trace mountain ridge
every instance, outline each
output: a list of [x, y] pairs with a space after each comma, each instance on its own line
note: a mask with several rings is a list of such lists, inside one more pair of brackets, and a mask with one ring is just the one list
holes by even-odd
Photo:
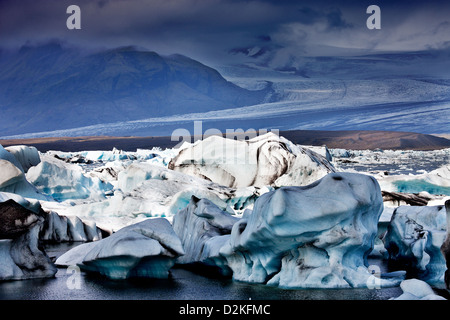
[[226, 80], [218, 71], [190, 58], [180, 55], [162, 56], [152, 51], [147, 51], [130, 46], [82, 54], [72, 49], [63, 47], [57, 43], [50, 43], [45, 45], [22, 47], [16, 55], [0, 58], [0, 106], [4, 115], [0, 121], [0, 134], [5, 135], [62, 129], [123, 120], [137, 120], [143, 118], [224, 109], [260, 103], [271, 89], [269, 88], [253, 91], [242, 88]]

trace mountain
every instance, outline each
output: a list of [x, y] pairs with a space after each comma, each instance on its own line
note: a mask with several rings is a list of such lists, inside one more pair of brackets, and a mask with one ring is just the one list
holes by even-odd
[[36, 46], [25, 46], [13, 55], [2, 51], [0, 55], [0, 135], [8, 135], [41, 131], [65, 129], [103, 123], [107, 123], [173, 115], [226, 109], [261, 103], [271, 90], [269, 87], [261, 90], [246, 90], [226, 80], [215, 70], [197, 61], [181, 55], [162, 56], [154, 52], [138, 49], [134, 47], [124, 47], [92, 53], [87, 53], [52, 42], [44, 45]]

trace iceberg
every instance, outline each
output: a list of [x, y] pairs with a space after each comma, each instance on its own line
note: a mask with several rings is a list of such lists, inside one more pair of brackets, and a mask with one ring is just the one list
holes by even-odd
[[169, 221], [163, 218], [151, 218], [123, 228], [114, 233], [110, 236], [101, 240], [82, 244], [68, 251], [59, 257], [56, 261], [56, 265], [63, 266], [69, 266], [78, 265], [83, 271], [98, 273], [112, 279], [125, 279], [133, 277], [168, 278], [170, 268], [175, 264], [175, 259], [184, 254], [184, 251], [180, 240], [174, 231]]
[[[50, 198], [40, 193], [33, 185], [28, 182], [24, 173], [22, 167], [12, 155], [11, 156], [13, 160], [11, 161], [3, 159], [4, 158], [0, 159], [0, 192], [12, 193], [20, 195], [27, 198], [31, 198], [41, 200], [48, 200]], [[17, 167], [14, 163], [18, 163]], [[10, 157], [3, 157], [8, 159]]]
[[21, 171], [24, 172], [24, 171], [21, 164], [14, 155], [7, 150], [0, 144], [0, 159], [7, 161], [11, 163]]
[[112, 190], [113, 186], [109, 183], [103, 181], [96, 177], [92, 177], [86, 176], [78, 165], [66, 163], [51, 156], [45, 155], [37, 166], [31, 167], [26, 174], [27, 179], [31, 183], [41, 192], [50, 196], [57, 201], [63, 201], [69, 199], [85, 199], [89, 198], [98, 199], [105, 199], [105, 193]]
[[66, 216], [78, 216], [84, 220], [85, 218], [94, 219], [99, 227], [103, 229], [118, 229], [132, 223], [151, 217], [165, 217], [170, 219], [189, 204], [192, 196], [208, 199], [221, 209], [233, 214], [238, 211], [242, 211], [253, 206], [254, 202], [260, 195], [273, 189], [266, 187], [262, 188], [252, 187], [235, 189], [220, 185], [204, 179], [168, 169], [162, 166], [146, 162], [133, 162], [117, 173], [117, 180], [114, 185], [113, 195], [98, 201], [65, 201], [61, 203], [43, 202], [43, 207], [47, 210], [52, 210]]
[[234, 224], [229, 240], [220, 249], [220, 254], [226, 258], [227, 264], [233, 271], [233, 279], [246, 282], [259, 283], [287, 288], [334, 288], [367, 287], [375, 280], [381, 286], [390, 286], [400, 283], [398, 278], [375, 278], [368, 269], [367, 256], [372, 251], [377, 230], [377, 223], [383, 210], [383, 205], [380, 188], [376, 180], [370, 176], [352, 173], [330, 173], [321, 179], [307, 186], [285, 187], [264, 194], [256, 201], [253, 211]]
[[395, 298], [391, 298], [390, 300], [446, 300], [445, 298], [436, 294], [433, 290], [426, 282], [414, 278], [405, 280], [400, 283], [400, 288], [402, 289], [403, 293], [399, 296]]
[[37, 278], [43, 278], [54, 277], [57, 271], [57, 269], [45, 252], [40, 250], [38, 244], [38, 239], [39, 225], [30, 229], [30, 231], [15, 239], [0, 239], [0, 280], [19, 280]]
[[326, 158], [308, 149], [296, 145], [284, 138], [271, 133], [267, 133], [248, 140], [237, 140], [225, 138], [218, 136], [211, 136], [203, 140], [198, 141], [192, 145], [184, 148], [170, 162], [168, 168], [212, 181], [222, 185], [234, 188], [239, 188], [252, 186], [259, 187], [268, 186], [307, 185], [331, 172], [335, 171], [333, 166], [328, 162]]
[[0, 169], [1, 167], [0, 176], [0, 188], [4, 188], [22, 181], [24, 179], [24, 175], [22, 171], [13, 164], [11, 162], [1, 159], [0, 160]]
[[445, 203], [446, 214], [447, 230], [446, 240], [444, 242], [441, 247], [441, 251], [445, 259], [446, 263], [446, 268], [444, 275], [444, 279], [447, 289], [449, 289], [450, 291], [450, 200], [447, 200]]
[[184, 248], [185, 254], [177, 259], [177, 263], [182, 264], [201, 264], [207, 266], [213, 267], [219, 271], [222, 275], [231, 275], [231, 270], [227, 267], [225, 258], [221, 256], [219, 252], [221, 247], [228, 239], [233, 226], [239, 219], [220, 209], [210, 201], [206, 199], [198, 199], [193, 195], [187, 207], [181, 210], [174, 216], [172, 224], [175, 232], [180, 238]]
[[100, 240], [103, 236], [102, 230], [96, 226], [95, 221], [82, 221], [78, 216], [63, 216], [53, 211], [50, 211], [45, 213], [45, 220], [41, 228], [39, 237], [41, 241], [60, 242], [67, 242], [78, 241], [87, 242]]
[[5, 192], [0, 192], [0, 203], [5, 202], [9, 200], [13, 200], [17, 203], [29, 210], [34, 212], [35, 213], [39, 214], [39, 213], [41, 209], [41, 205], [39, 201], [35, 199], [26, 199], [23, 197], [17, 194]]
[[0, 203], [0, 280], [16, 280], [47, 277], [53, 277], [56, 273], [56, 268], [46, 253], [39, 248], [39, 233], [41, 225], [43, 221], [43, 217], [23, 207], [11, 199]]
[[24, 207], [13, 200], [9, 199], [3, 202], [0, 202], [0, 239], [13, 239], [27, 232], [32, 227], [42, 222], [44, 217]]
[[35, 147], [31, 146], [21, 145], [11, 146], [4, 148], [13, 155], [20, 164], [22, 168], [25, 173], [27, 172], [29, 168], [35, 166], [40, 163], [40, 156], [38, 151]]
[[404, 174], [383, 176], [379, 176], [378, 180], [383, 190], [393, 192], [415, 193], [426, 192], [433, 195], [443, 195], [450, 196], [450, 165], [444, 165], [429, 172], [425, 172], [417, 174]]
[[395, 209], [383, 240], [391, 261], [400, 264], [403, 268], [407, 268], [418, 278], [432, 284], [438, 283], [444, 281], [445, 263], [445, 259], [440, 249], [444, 242], [447, 232], [446, 212], [444, 206], [401, 206]]

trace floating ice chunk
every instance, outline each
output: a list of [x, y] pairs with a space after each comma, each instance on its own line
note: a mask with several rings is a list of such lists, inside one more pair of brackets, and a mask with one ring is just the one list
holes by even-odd
[[13, 200], [9, 199], [3, 202], [0, 202], [0, 239], [13, 239], [27, 232], [31, 228], [36, 225], [40, 223], [44, 220], [40, 213], [36, 213], [32, 211], [27, 209]]
[[24, 179], [24, 173], [18, 168], [15, 165], [8, 161], [1, 159], [0, 160], [0, 188], [4, 188], [14, 184], [16, 184]]
[[13, 155], [21, 165], [22, 169], [26, 173], [30, 167], [35, 166], [40, 163], [40, 156], [38, 151], [35, 147], [31, 146], [21, 145], [17, 145], [19, 146], [11, 146], [4, 148]]
[[231, 234], [232, 227], [239, 219], [230, 215], [229, 213], [220, 209], [209, 200], [192, 197], [187, 207], [177, 213], [173, 219], [173, 228], [181, 240], [186, 254], [178, 258], [177, 263], [185, 264], [200, 263], [210, 266], [218, 267], [219, 271], [223, 274], [231, 274], [231, 270], [226, 265], [226, 261], [219, 253], [221, 247], [228, 238], [222, 236]]
[[13, 154], [9, 152], [0, 144], [0, 159], [5, 160], [11, 163], [23, 172], [24, 171], [20, 163]]
[[[228, 265], [232, 270], [234, 279], [247, 282], [262, 283], [289, 288], [334, 288], [367, 287], [372, 276], [367, 267], [367, 256], [372, 251], [377, 229], [377, 223], [383, 209], [382, 197], [378, 183], [374, 178], [366, 175], [347, 173], [332, 173], [310, 185], [302, 187], [283, 187], [263, 195], [256, 201], [252, 214], [247, 213], [233, 226], [230, 239], [220, 250], [220, 254], [226, 258]], [[382, 286], [398, 284], [399, 278], [381, 279], [376, 283]]]
[[11, 199], [12, 200], [29, 210], [35, 212], [33, 213], [38, 213], [41, 209], [41, 205], [39, 201], [34, 199], [26, 199], [23, 197], [17, 194], [5, 192], [0, 192], [0, 203], [4, 202]]
[[46, 212], [45, 221], [40, 232], [40, 239], [46, 241], [62, 242], [69, 241], [80, 241], [84, 242], [91, 241], [96, 241], [102, 239], [102, 232], [96, 225], [94, 221], [82, 221], [79, 217], [73, 216], [65, 217], [67, 216], [62, 216], [53, 211]]
[[409, 268], [412, 272], [417, 273], [417, 277], [429, 283], [435, 283], [444, 281], [445, 261], [440, 249], [446, 237], [446, 214], [444, 206], [401, 206], [394, 210], [393, 214], [385, 236], [383, 240], [386, 248], [389, 254], [389, 259], [400, 263], [404, 266]]
[[78, 265], [84, 270], [90, 272], [96, 272], [106, 276], [112, 279], [123, 279], [135, 277], [168, 278], [169, 270], [174, 264], [176, 258], [184, 253], [181, 242], [173, 230], [169, 222], [163, 218], [158, 218], [154, 219], [149, 219], [123, 228], [114, 233], [110, 236], [101, 240], [80, 245], [62, 255], [56, 260], [56, 264], [64, 266]]
[[444, 165], [439, 168], [429, 172], [415, 175], [396, 175], [381, 177], [378, 179], [383, 190], [396, 192], [419, 193], [425, 191], [433, 195], [450, 195], [450, 165]]
[[105, 192], [112, 190], [113, 186], [100, 180], [99, 178], [86, 176], [78, 165], [66, 163], [50, 156], [45, 156], [37, 166], [30, 168], [27, 174], [27, 179], [42, 192], [52, 197], [56, 200], [61, 201], [68, 199], [80, 199], [93, 198], [100, 199], [104, 198]]
[[25, 176], [22, 170], [16, 166], [11, 162], [0, 158], [0, 192], [14, 193], [22, 196], [28, 198], [43, 200], [48, 200], [49, 198], [42, 194], [40, 194], [38, 190], [26, 180]]
[[16, 280], [36, 278], [53, 277], [56, 273], [58, 271], [45, 252], [40, 250], [38, 244], [39, 225], [34, 225], [29, 231], [14, 239], [13, 240], [9, 239], [0, 240], [0, 280]]
[[446, 215], [447, 229], [447, 234], [446, 239], [442, 245], [441, 247], [441, 251], [446, 261], [446, 268], [447, 268], [444, 275], [444, 278], [447, 289], [450, 289], [450, 199], [445, 202]]
[[[242, 209], [253, 204], [255, 199], [261, 193], [268, 191], [268, 188], [252, 188], [243, 192], [216, 184], [206, 180], [145, 162], [140, 163], [136, 162], [119, 172], [115, 190], [113, 195], [104, 200], [92, 202], [83, 201], [83, 203], [75, 202], [73, 206], [66, 202], [60, 206], [55, 206], [49, 202], [42, 205], [46, 208], [67, 216], [75, 215], [81, 218], [88, 217], [105, 220], [114, 217], [121, 218], [128, 223], [127, 218], [134, 219], [140, 219], [150, 217], [165, 217], [170, 218], [180, 210], [187, 206], [192, 196], [199, 198], [206, 198], [223, 210], [234, 213], [234, 208]], [[111, 229], [103, 224], [98, 227]]]
[[400, 286], [403, 291], [403, 294], [396, 298], [391, 298], [391, 300], [446, 300], [445, 298], [436, 294], [433, 290], [426, 282], [416, 279], [409, 279], [401, 282]]

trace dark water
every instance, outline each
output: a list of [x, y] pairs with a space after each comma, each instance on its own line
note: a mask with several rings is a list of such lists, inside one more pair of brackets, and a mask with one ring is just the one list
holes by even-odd
[[[172, 268], [170, 279], [135, 279], [116, 281], [82, 272], [78, 274], [79, 278], [78, 286], [73, 285], [74, 273], [70, 272], [65, 268], [59, 268], [55, 277], [47, 279], [33, 279], [29, 280], [0, 282], [0, 300], [250, 300], [384, 300], [401, 295], [402, 291], [399, 287], [376, 289], [283, 289], [256, 284], [251, 284], [233, 281], [232, 279], [207, 277], [182, 268]], [[46, 246], [46, 252], [51, 257], [56, 257], [77, 244], [61, 244], [52, 246]], [[370, 264], [380, 264], [380, 270], [385, 271], [386, 267], [382, 264], [382, 260], [371, 260]]]
[[70, 287], [72, 273], [67, 273], [66, 268], [60, 268], [57, 273], [55, 278], [47, 279], [38, 279], [18, 281], [11, 281], [0, 283], [0, 299], [5, 300], [132, 300], [253, 300], [384, 300], [398, 296], [403, 292], [399, 287], [379, 289], [313, 289], [289, 290], [259, 285], [236, 282], [229, 279], [216, 279], [205, 277], [187, 270], [175, 268], [171, 270], [171, 278], [163, 280], [136, 280], [115, 281], [82, 273], [79, 289]]

